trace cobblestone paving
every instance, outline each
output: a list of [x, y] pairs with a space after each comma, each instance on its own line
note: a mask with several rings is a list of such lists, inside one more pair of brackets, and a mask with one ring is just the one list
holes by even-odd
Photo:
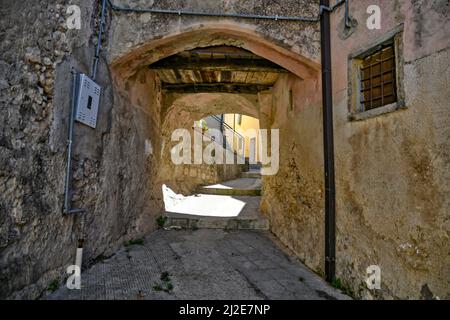
[[349, 299], [346, 296], [333, 289], [320, 278], [288, 255], [273, 242], [270, 233], [254, 231], [238, 231], [228, 232], [221, 230], [203, 230], [168, 231], [159, 230], [146, 237], [143, 245], [134, 245], [122, 248], [113, 256], [94, 265], [89, 269], [82, 272], [82, 290], [70, 290], [63, 286], [43, 299], [234, 299]]

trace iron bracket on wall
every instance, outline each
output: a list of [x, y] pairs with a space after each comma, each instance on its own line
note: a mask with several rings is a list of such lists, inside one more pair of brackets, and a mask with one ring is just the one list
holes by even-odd
[[351, 26], [351, 21], [349, 11], [349, 1], [351, 0], [340, 0], [334, 5], [330, 7], [329, 5], [320, 5], [319, 14], [321, 16], [323, 15], [324, 11], [326, 11], [330, 13], [343, 4], [345, 4], [345, 26], [346, 28], [350, 28]]
[[[335, 184], [334, 149], [333, 109], [332, 84], [331, 38], [331, 34], [330, 11], [323, 11], [321, 18], [321, 48], [322, 70], [322, 89], [323, 111], [323, 134], [324, 156], [324, 170], [325, 192], [325, 273], [327, 282], [333, 282], [335, 278], [335, 258], [336, 236], [335, 231], [336, 227], [335, 214], [335, 191], [336, 193]], [[329, 0], [320, 0], [321, 7], [329, 7]]]
[[105, 17], [107, 4], [106, 0], [101, 0], [102, 2], [101, 9], [101, 13], [99, 22], [98, 35], [97, 43], [94, 58], [94, 62], [93, 64], [91, 77], [95, 82], [97, 73], [98, 68], [98, 64], [100, 56], [100, 52], [102, 47], [101, 41], [102, 43], [102, 36], [105, 30]]

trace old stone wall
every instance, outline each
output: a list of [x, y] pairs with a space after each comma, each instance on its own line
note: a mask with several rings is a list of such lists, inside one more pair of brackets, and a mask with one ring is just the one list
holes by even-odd
[[169, 186], [171, 190], [184, 195], [189, 195], [193, 193], [198, 186], [214, 184], [220, 183], [224, 181], [232, 180], [240, 177], [245, 168], [245, 165], [221, 164], [208, 165], [202, 164], [204, 165], [181, 165], [173, 166], [173, 170], [172, 175], [161, 179], [163, 183]]
[[[4, 0], [0, 2], [2, 17], [0, 21], [0, 88], [1, 92], [0, 133], [0, 283], [0, 297], [4, 298], [16, 291], [22, 290], [21, 296], [36, 297], [45, 286], [58, 275], [58, 268], [68, 265], [74, 255], [76, 244], [76, 218], [62, 216], [63, 185], [65, 166], [65, 134], [58, 138], [52, 134], [55, 125], [65, 132], [65, 124], [54, 112], [59, 106], [62, 112], [68, 112], [70, 91], [70, 64], [85, 51], [93, 49], [89, 41], [94, 23], [89, 19], [85, 19], [83, 28], [76, 33], [68, 31], [65, 25], [66, 1], [33, 1], [21, 2]], [[76, 165], [86, 167], [86, 179], [96, 179], [95, 168], [99, 163], [92, 159]], [[90, 17], [96, 8], [88, 1], [73, 1], [82, 8], [82, 14]], [[58, 73], [67, 81], [56, 90]], [[88, 62], [88, 56], [77, 61], [81, 64]]]
[[[322, 117], [320, 96], [321, 88], [320, 78], [302, 80], [293, 75], [287, 75], [280, 78], [275, 85], [271, 99], [265, 103], [271, 105], [273, 112], [268, 121], [270, 129], [280, 129], [280, 168], [276, 176], [263, 176], [263, 196], [261, 206], [262, 211], [270, 220], [271, 231], [281, 239], [284, 244], [294, 251], [303, 262], [312, 269], [319, 273], [324, 273], [324, 213], [323, 164], [322, 129], [321, 121]], [[292, 92], [292, 105], [289, 98]]]
[[[81, 237], [80, 216], [65, 216], [62, 211], [66, 160], [67, 127], [71, 92], [71, 70], [90, 74], [96, 38], [96, 19], [99, 9], [96, 1], [72, 1], [81, 8], [82, 26], [80, 30], [69, 30], [66, 25], [67, 5], [66, 1], [32, 1], [22, 2], [1, 0], [2, 18], [0, 22], [1, 48], [0, 75], [1, 105], [0, 128], [0, 272], [0, 298], [36, 298], [53, 280], [62, 281], [66, 267], [74, 263], [77, 240]], [[84, 262], [88, 265], [93, 259], [113, 253], [122, 242], [153, 230], [157, 213], [161, 210], [162, 190], [152, 190], [151, 180], [157, 166], [152, 166], [153, 157], [148, 150], [150, 137], [157, 131], [157, 113], [149, 114], [146, 109], [133, 108], [128, 97], [114, 93], [112, 80], [102, 53], [97, 81], [102, 87], [101, 106], [96, 130], [77, 124], [75, 129], [73, 175], [73, 207], [86, 209]], [[150, 91], [146, 99], [157, 105], [157, 94]], [[139, 79], [149, 85], [153, 79]]]
[[[108, 51], [111, 62], [127, 54], [130, 50], [144, 46], [152, 41], [173, 35], [194, 30], [200, 26], [217, 25], [227, 24], [232, 22], [232, 26], [252, 30], [259, 35], [281, 46], [312, 60], [319, 61], [317, 54], [320, 46], [320, 33], [316, 24], [302, 23], [268, 20], [245, 19], [168, 15], [145, 13], [121, 13], [114, 14], [114, 23], [111, 34], [111, 46]], [[121, 7], [138, 8], [159, 8], [203, 12], [222, 13], [257, 14], [264, 15], [317, 17], [319, 0], [287, 0], [280, 2], [268, 0], [243, 1], [235, 0], [218, 1], [210, 0], [182, 0], [178, 1], [168, 0], [155, 1], [151, 0], [145, 0], [137, 2], [132, 0], [113, 0], [114, 4]], [[216, 41], [222, 44], [226, 36], [218, 34], [214, 39], [207, 38], [208, 33], [204, 33], [201, 40], [211, 43]], [[146, 57], [149, 61], [153, 59], [159, 60], [162, 51]], [[201, 42], [191, 43], [192, 48], [201, 46]], [[172, 50], [177, 44], [172, 44]], [[235, 43], [239, 45], [239, 40]]]
[[[354, 27], [348, 32], [343, 29], [343, 9], [333, 14], [332, 19], [333, 74], [335, 123], [337, 198], [337, 274], [358, 298], [448, 298], [450, 294], [449, 233], [449, 205], [450, 121], [449, 112], [450, 86], [450, 49], [450, 9], [448, 1], [379, 1], [382, 12], [382, 30], [368, 30], [366, 26], [367, 14], [366, 9], [373, 1], [352, 1], [350, 9]], [[349, 81], [351, 73], [349, 55], [371, 48], [378, 40], [382, 40], [394, 30], [402, 30], [397, 52], [399, 56], [397, 70], [399, 85], [403, 87], [405, 108], [392, 112], [358, 121], [351, 121]], [[377, 264], [381, 269], [382, 289], [369, 291], [365, 283], [366, 267]]]

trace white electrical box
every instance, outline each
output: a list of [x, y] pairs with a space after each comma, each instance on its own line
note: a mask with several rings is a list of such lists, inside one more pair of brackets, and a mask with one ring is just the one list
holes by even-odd
[[80, 74], [79, 79], [79, 83], [77, 104], [76, 115], [75, 119], [80, 122], [95, 129], [96, 127], [100, 95], [101, 90], [99, 85], [97, 84], [86, 75], [84, 74]]

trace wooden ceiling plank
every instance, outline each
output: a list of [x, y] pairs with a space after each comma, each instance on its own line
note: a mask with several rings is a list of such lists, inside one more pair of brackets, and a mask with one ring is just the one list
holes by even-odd
[[162, 89], [166, 91], [177, 93], [210, 93], [214, 92], [235, 93], [242, 93], [255, 94], [259, 92], [270, 90], [273, 87], [270, 85], [248, 84], [235, 84], [213, 83], [208, 84], [204, 83], [205, 84], [163, 84]]

